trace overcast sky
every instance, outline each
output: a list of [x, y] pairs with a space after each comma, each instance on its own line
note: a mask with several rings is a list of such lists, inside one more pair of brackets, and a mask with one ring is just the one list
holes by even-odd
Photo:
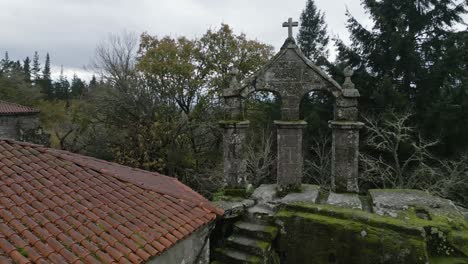
[[[55, 77], [62, 64], [68, 76], [76, 72], [84, 78], [90, 78], [83, 72], [83, 67], [90, 64], [96, 45], [105, 39], [109, 33], [118, 33], [124, 31], [139, 33], [146, 31], [152, 35], [162, 36], [167, 35], [174, 36], [200, 37], [209, 28], [219, 27], [220, 23], [226, 23], [233, 27], [236, 33], [244, 33], [250, 38], [274, 45], [277, 50], [287, 36], [287, 30], [280, 26], [289, 17], [299, 20], [300, 13], [304, 8], [307, 0], [112, 0], [0, 0], [0, 52], [8, 51], [11, 59], [22, 59], [33, 54], [37, 49], [43, 62], [46, 51], [50, 54]], [[368, 22], [359, 0], [316, 0], [317, 6], [325, 12], [330, 33], [346, 39], [348, 35], [345, 26], [346, 19], [345, 14], [346, 8], [364, 24]]]

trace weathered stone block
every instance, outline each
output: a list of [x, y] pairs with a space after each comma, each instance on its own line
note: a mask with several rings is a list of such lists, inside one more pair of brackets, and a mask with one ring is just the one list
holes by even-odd
[[359, 150], [359, 129], [364, 125], [359, 122], [344, 122], [334, 121], [329, 123], [332, 130], [332, 189], [337, 192], [358, 192], [358, 172]]
[[345, 98], [341, 96], [336, 99], [335, 106], [337, 107], [346, 108], [353, 107], [357, 107], [358, 105], [358, 100], [355, 98]]
[[357, 107], [352, 107], [346, 108], [340, 107], [336, 107], [335, 110], [335, 120], [341, 121], [339, 120], [348, 121], [354, 121], [358, 119], [358, 111]]
[[277, 127], [277, 148], [278, 152], [277, 159], [277, 182], [279, 190], [282, 192], [292, 189], [299, 189], [301, 184], [303, 173], [303, 162], [302, 139], [303, 130], [306, 125], [305, 121], [292, 122], [276, 121], [274, 122]]
[[331, 192], [328, 197], [326, 203], [327, 204], [335, 206], [362, 210], [363, 208], [362, 203], [358, 195], [359, 194], [354, 194], [342, 193], [342, 194]]
[[245, 153], [245, 148], [247, 133], [247, 129], [250, 123], [249, 121], [221, 121], [220, 125], [223, 129], [223, 146], [224, 170], [225, 184], [230, 188], [245, 188], [247, 185], [246, 166], [246, 162], [244, 157]]
[[242, 102], [241, 97], [234, 96], [236, 97], [225, 97], [225, 102], [224, 107], [225, 117], [230, 120], [241, 120], [242, 118]]
[[279, 226], [281, 231], [278, 240], [278, 252], [281, 257], [281, 263], [299, 263], [303, 264], [324, 263], [376, 264], [413, 263], [425, 264], [429, 262], [424, 234], [424, 229], [401, 221], [394, 221], [390, 222], [387, 218], [356, 210], [337, 208], [330, 206], [302, 204], [293, 204], [281, 209], [276, 215], [276, 222]]
[[358, 90], [356, 89], [343, 89], [343, 96], [346, 98], [356, 98], [360, 97], [360, 94]]

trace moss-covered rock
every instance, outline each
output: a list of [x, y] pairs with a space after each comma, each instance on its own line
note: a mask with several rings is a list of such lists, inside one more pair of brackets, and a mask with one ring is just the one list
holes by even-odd
[[429, 258], [440, 259], [467, 259], [468, 228], [463, 218], [449, 216], [426, 211], [422, 208], [407, 208], [396, 217], [383, 216], [372, 213], [327, 205], [320, 205], [305, 203], [298, 203], [283, 206], [276, 215], [277, 223], [281, 229], [278, 249], [283, 263], [373, 263], [430, 263]]

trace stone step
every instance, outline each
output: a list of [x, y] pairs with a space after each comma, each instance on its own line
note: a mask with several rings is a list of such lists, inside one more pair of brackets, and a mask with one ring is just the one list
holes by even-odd
[[261, 264], [263, 260], [259, 257], [254, 255], [248, 254], [248, 253], [226, 247], [227, 248], [218, 248], [214, 250], [214, 257], [217, 261], [218, 263], [233, 264]]
[[264, 225], [251, 223], [247, 222], [239, 221], [234, 224], [234, 234], [237, 234], [246, 236], [251, 238], [263, 240], [267, 242], [271, 241], [276, 237], [278, 230], [276, 227], [268, 225]]
[[231, 235], [227, 240], [227, 245], [231, 248], [232, 248], [252, 254], [262, 257], [266, 257], [267, 254], [270, 249], [271, 245], [271, 243], [256, 239], [249, 238], [244, 236], [235, 235]]
[[250, 208], [247, 210], [247, 214], [244, 216], [247, 221], [247, 222], [251, 222], [264, 225], [269, 225], [273, 223], [274, 221], [274, 217], [275, 212], [270, 208], [267, 205], [261, 204], [255, 206]]

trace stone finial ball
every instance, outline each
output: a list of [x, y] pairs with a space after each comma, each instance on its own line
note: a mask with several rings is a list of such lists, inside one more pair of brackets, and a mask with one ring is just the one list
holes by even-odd
[[349, 78], [353, 76], [354, 72], [354, 70], [349, 66], [348, 66], [344, 69], [344, 73], [345, 77]]
[[230, 73], [231, 75], [236, 76], [239, 74], [239, 70], [237, 68], [233, 67], [232, 69], [231, 67]]

